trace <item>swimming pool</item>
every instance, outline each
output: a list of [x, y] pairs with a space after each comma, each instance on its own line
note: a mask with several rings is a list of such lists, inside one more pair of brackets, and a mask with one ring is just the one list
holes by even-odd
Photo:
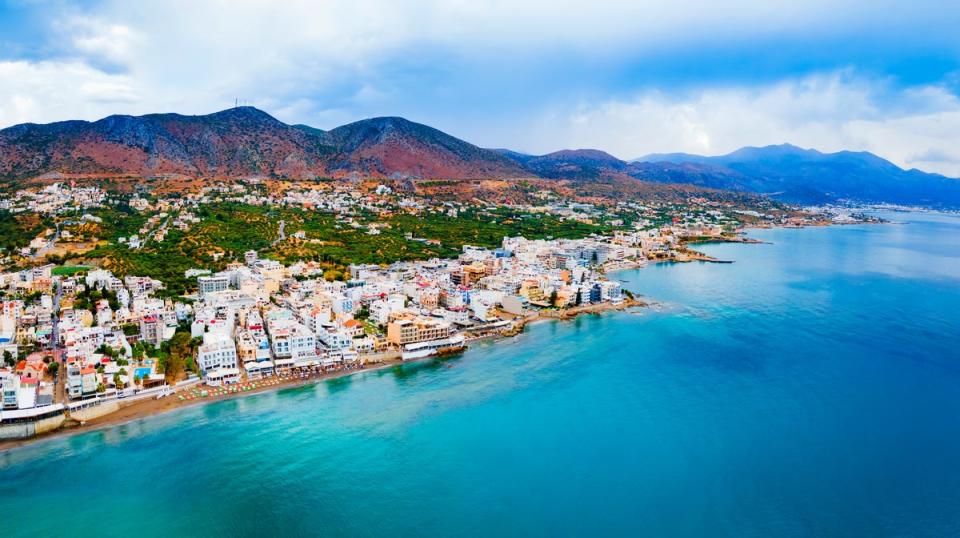
[[151, 374], [151, 369], [146, 367], [135, 368], [134, 377], [139, 377], [142, 379], [147, 377]]

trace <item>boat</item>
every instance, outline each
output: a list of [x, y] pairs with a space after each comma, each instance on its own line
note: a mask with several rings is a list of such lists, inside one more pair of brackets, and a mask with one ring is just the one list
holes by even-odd
[[419, 359], [435, 355], [447, 355], [457, 353], [462, 351], [466, 348], [464, 335], [457, 334], [446, 338], [407, 344], [403, 347], [401, 357], [403, 361]]

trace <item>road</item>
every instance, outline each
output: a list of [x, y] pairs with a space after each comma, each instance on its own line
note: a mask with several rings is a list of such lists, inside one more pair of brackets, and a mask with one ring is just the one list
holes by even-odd
[[60, 235], [60, 223], [56, 223], [55, 233], [49, 242], [32, 255], [32, 259], [38, 259], [47, 252], [53, 248], [56, 242]]
[[52, 330], [51, 333], [51, 350], [53, 354], [53, 360], [59, 364], [54, 395], [55, 402], [66, 402], [66, 397], [65, 390], [66, 370], [65, 357], [60, 348], [59, 337], [59, 324], [60, 306], [62, 295], [62, 288], [60, 280], [58, 279], [53, 282], [56, 289], [53, 300]]
[[279, 224], [279, 231], [278, 238], [271, 244], [274, 245], [286, 239], [285, 230], [285, 221], [280, 219]]

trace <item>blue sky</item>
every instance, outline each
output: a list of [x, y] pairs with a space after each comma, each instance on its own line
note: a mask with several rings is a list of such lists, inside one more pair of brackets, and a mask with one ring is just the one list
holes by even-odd
[[673, 150], [719, 155], [742, 146], [789, 142], [826, 151], [845, 149], [872, 151], [902, 165], [960, 176], [960, 3], [824, 0], [768, 2], [751, 0], [693, 1], [446, 0], [252, 1], [136, 1], [0, 0], [0, 125], [156, 112], [207, 113], [228, 107], [238, 98], [287, 121], [327, 128], [370, 116], [398, 115], [426, 123], [480, 145], [541, 153], [563, 148], [596, 147], [623, 158]]

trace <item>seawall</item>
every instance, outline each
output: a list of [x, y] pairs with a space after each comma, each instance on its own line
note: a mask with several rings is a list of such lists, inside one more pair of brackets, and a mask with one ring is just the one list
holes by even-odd
[[52, 417], [45, 418], [35, 421], [0, 425], [0, 440], [9, 440], [26, 439], [38, 435], [59, 429], [64, 423], [66, 419], [66, 415], [62, 413]]
[[114, 412], [119, 409], [119, 402], [115, 401], [104, 402], [93, 406], [75, 409], [70, 411], [70, 418], [74, 420], [82, 422], [94, 419]]

